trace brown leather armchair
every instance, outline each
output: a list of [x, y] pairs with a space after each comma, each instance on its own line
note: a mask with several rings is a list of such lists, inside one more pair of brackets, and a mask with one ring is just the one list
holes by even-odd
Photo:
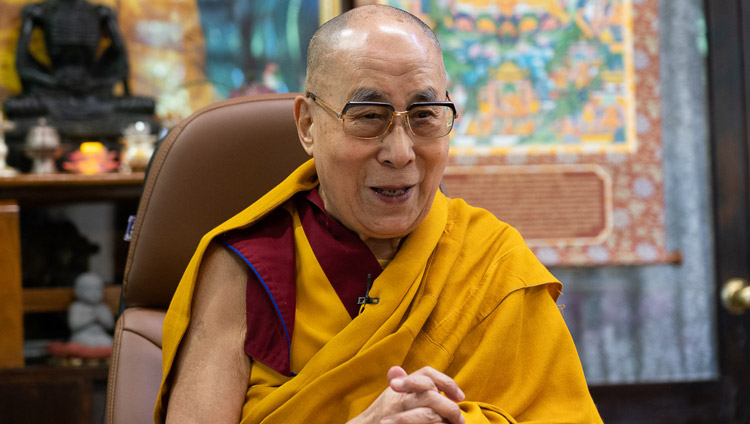
[[299, 144], [293, 117], [293, 100], [296, 94], [274, 94], [226, 100], [198, 111], [171, 131], [156, 153], [145, 183], [130, 243], [123, 284], [123, 312], [117, 322], [107, 393], [107, 424], [129, 424], [153, 422], [153, 410], [162, 374], [161, 357], [162, 323], [172, 295], [193, 252], [203, 234], [243, 209], [279, 182], [308, 157]]

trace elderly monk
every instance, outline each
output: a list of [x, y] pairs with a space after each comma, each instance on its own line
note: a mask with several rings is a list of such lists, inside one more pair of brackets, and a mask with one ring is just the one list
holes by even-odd
[[181, 281], [164, 322], [164, 378], [155, 413], [156, 422], [253, 423], [588, 423], [601, 421], [590, 396], [574, 345], [555, 302], [562, 287], [532, 254], [516, 231], [487, 212], [443, 195], [438, 189], [448, 156], [449, 136], [457, 112], [446, 91], [447, 81], [440, 47], [431, 29], [412, 15], [384, 5], [354, 9], [324, 24], [310, 42], [305, 96], [295, 98], [294, 113], [302, 146], [313, 158], [254, 204], [204, 237]]

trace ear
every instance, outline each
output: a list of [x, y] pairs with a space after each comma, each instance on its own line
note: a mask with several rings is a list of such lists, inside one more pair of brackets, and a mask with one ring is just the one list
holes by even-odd
[[313, 146], [314, 142], [311, 130], [312, 130], [313, 121], [309, 104], [306, 97], [300, 96], [296, 96], [294, 104], [294, 114], [298, 135], [302, 146], [309, 156], [313, 156]]

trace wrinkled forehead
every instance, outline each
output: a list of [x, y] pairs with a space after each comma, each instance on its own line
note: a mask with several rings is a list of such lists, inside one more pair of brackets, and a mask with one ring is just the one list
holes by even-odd
[[346, 28], [339, 32], [336, 42], [329, 51], [327, 66], [322, 67], [321, 80], [330, 92], [346, 96], [349, 100], [364, 101], [388, 101], [387, 97], [388, 87], [408, 85], [409, 92], [403, 94], [415, 101], [434, 101], [444, 96], [446, 76], [440, 48], [415, 25], [401, 22], [369, 23], [358, 27]]

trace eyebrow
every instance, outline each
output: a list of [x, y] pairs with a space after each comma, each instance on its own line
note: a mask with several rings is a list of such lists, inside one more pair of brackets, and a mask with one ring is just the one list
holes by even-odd
[[364, 102], [381, 102], [385, 101], [385, 96], [381, 93], [375, 90], [366, 88], [360, 88], [355, 91], [351, 98], [351, 101]]
[[[351, 101], [364, 102], [384, 102], [387, 100], [385, 95], [376, 90], [367, 88], [360, 88], [355, 91], [351, 98]], [[432, 87], [424, 90], [416, 92], [410, 95], [409, 99], [409, 103], [422, 102], [429, 102], [438, 101], [438, 96]]]
[[431, 102], [438, 101], [438, 97], [436, 92], [432, 88], [428, 88], [428, 89], [421, 91], [415, 93], [410, 96], [410, 103], [421, 102]]

